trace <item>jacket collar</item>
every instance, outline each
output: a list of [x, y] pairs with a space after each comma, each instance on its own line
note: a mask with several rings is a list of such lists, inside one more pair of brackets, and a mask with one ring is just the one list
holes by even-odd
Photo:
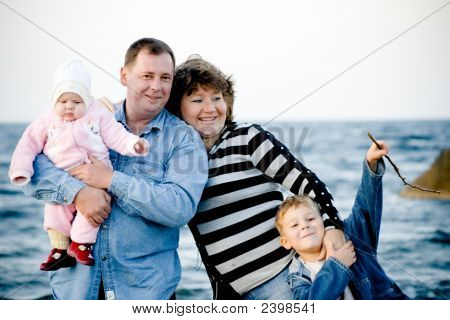
[[298, 253], [296, 253], [293, 258], [291, 263], [289, 266], [289, 275], [293, 274], [294, 273], [298, 273], [301, 275], [300, 276], [308, 278], [310, 281], [311, 279], [311, 274], [308, 268], [306, 268], [304, 264], [300, 261]]
[[[160, 135], [164, 128], [165, 121], [167, 116], [167, 111], [164, 107], [159, 114], [155, 118], [151, 120], [143, 130], [140, 134], [147, 134], [153, 130], [155, 130], [158, 136]], [[119, 103], [115, 104], [116, 111], [115, 116], [116, 120], [121, 123], [130, 131], [131, 131], [126, 122], [126, 117], [125, 113], [126, 107], [126, 100], [122, 100], [124, 101]]]

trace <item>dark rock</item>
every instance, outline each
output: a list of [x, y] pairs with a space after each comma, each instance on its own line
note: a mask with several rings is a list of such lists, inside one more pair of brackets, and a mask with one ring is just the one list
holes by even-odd
[[432, 199], [441, 199], [446, 200], [450, 199], [450, 149], [444, 149], [431, 167], [413, 182], [411, 184], [424, 188], [441, 191], [441, 194], [426, 192], [406, 186], [400, 195], [411, 198]]

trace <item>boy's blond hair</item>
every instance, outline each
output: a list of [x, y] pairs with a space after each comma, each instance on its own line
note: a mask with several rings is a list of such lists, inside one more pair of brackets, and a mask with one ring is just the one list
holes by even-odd
[[280, 234], [282, 234], [282, 220], [286, 213], [291, 209], [295, 209], [301, 206], [304, 206], [315, 211], [320, 215], [320, 210], [318, 204], [314, 200], [309, 197], [305, 195], [293, 195], [286, 198], [280, 206], [276, 215], [275, 221], [275, 225]]

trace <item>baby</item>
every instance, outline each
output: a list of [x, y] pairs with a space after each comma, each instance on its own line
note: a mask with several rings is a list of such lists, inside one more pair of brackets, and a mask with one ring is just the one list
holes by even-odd
[[[374, 143], [370, 148], [364, 162], [362, 179], [351, 214], [344, 222], [344, 233], [350, 240], [341, 248], [336, 250], [329, 244], [323, 244], [325, 230], [317, 202], [305, 196], [293, 196], [286, 199], [281, 205], [277, 214], [275, 224], [281, 236], [280, 243], [286, 249], [294, 249], [297, 253], [290, 266], [287, 281], [294, 298], [299, 300], [314, 299], [328, 300], [335, 299], [409, 299], [385, 273], [376, 258], [382, 211], [382, 178], [385, 168], [381, 156], [388, 154], [388, 146], [383, 142], [379, 140], [382, 150], [378, 149]], [[326, 260], [321, 257], [321, 249], [325, 245], [329, 256]]]
[[[114, 115], [90, 95], [90, 77], [80, 60], [72, 59], [67, 62], [56, 70], [53, 81], [53, 92], [52, 109], [31, 123], [26, 129], [13, 154], [9, 174], [12, 183], [21, 186], [26, 185], [34, 174], [33, 163], [36, 155], [42, 152], [48, 156], [57, 167], [67, 171], [85, 163], [90, 163], [89, 156], [95, 157], [111, 167], [108, 148], [128, 156], [143, 156], [148, 153], [149, 145], [147, 141], [127, 131], [120, 123], [116, 122]], [[53, 247], [47, 259], [41, 264], [40, 269], [46, 271], [72, 266], [77, 262], [86, 265], [94, 265], [95, 261], [92, 255], [92, 247], [96, 240], [98, 228], [91, 225], [81, 212], [77, 210], [73, 204], [65, 206], [45, 203], [44, 228], [48, 233], [52, 247]]]

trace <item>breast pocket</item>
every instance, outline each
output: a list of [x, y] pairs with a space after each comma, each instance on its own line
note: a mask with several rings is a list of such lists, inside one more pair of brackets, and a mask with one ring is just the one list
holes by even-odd
[[138, 176], [142, 176], [144, 179], [148, 179], [160, 182], [164, 181], [165, 177], [165, 165], [147, 161], [143, 159], [140, 159], [135, 162], [133, 166], [134, 172], [134, 174]]

